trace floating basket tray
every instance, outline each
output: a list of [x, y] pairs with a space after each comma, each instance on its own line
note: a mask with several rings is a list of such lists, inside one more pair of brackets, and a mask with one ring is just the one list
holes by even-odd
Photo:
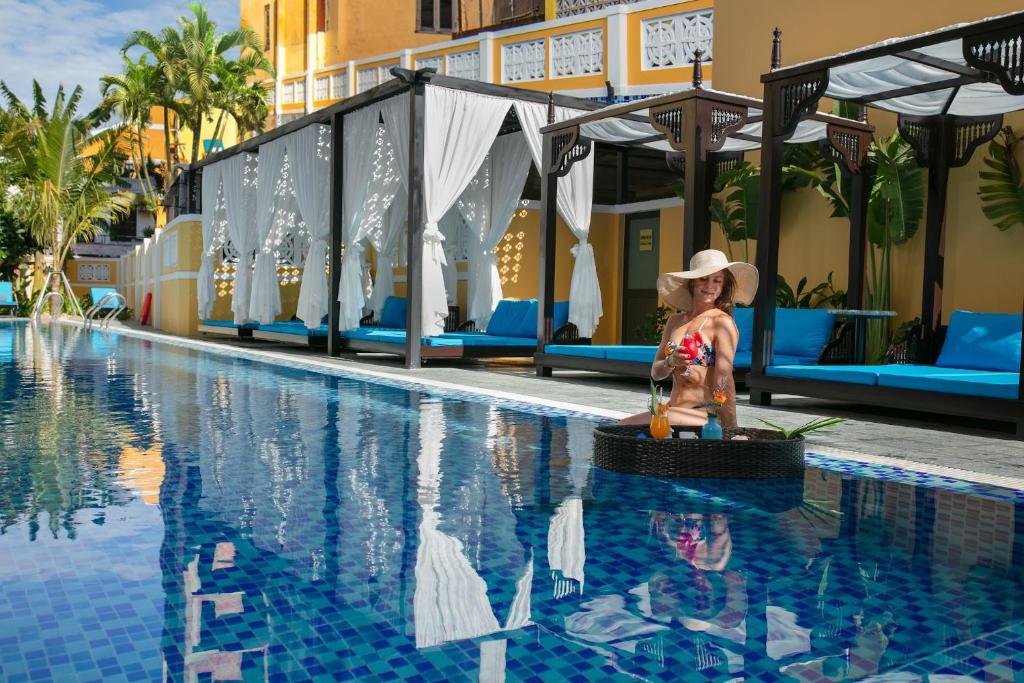
[[[618, 472], [655, 476], [691, 478], [775, 478], [796, 476], [802, 473], [804, 465], [805, 442], [803, 438], [785, 439], [779, 431], [747, 428], [724, 429], [724, 440], [710, 440], [686, 438], [655, 439], [650, 437], [646, 425], [608, 425], [595, 427], [594, 464], [599, 467]], [[730, 440], [735, 435], [746, 435], [748, 440]], [[641, 433], [648, 438], [637, 437]]]

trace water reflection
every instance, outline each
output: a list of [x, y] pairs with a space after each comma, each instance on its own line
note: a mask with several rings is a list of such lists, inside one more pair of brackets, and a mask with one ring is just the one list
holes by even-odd
[[[847, 680], [907, 669], [934, 671], [944, 668], [999, 679], [999, 656], [969, 660], [1020, 621], [1021, 513], [1008, 501], [808, 469], [804, 478], [752, 482], [642, 479], [591, 468], [591, 421], [537, 416], [487, 405], [286, 370], [111, 337], [0, 326], [0, 342], [14, 350], [0, 365], [4, 453], [0, 454], [0, 553], [15, 547], [34, 564], [64, 563], [85, 586], [99, 576], [98, 562], [80, 563], [81, 544], [100, 542], [83, 519], [103, 520], [110, 532], [131, 527], [158, 546], [151, 552], [107, 539], [99, 551], [157, 571], [158, 580], [104, 573], [110, 591], [75, 589], [75, 599], [105, 610], [112, 593], [140, 594], [159, 608], [158, 627], [140, 617], [134, 646], [148, 676], [168, 681], [245, 680], [371, 679], [383, 675], [491, 681], [582, 676], [596, 679]], [[34, 618], [3, 611], [28, 574], [8, 569], [0, 586], [0, 630], [18, 629]], [[121, 620], [66, 619], [61, 628], [106, 633], [117, 648]], [[38, 539], [35, 528], [55, 521], [59, 543], [34, 556], [38, 544], [11, 545], [11, 537]], [[74, 345], [73, 363], [52, 361], [62, 344]]]

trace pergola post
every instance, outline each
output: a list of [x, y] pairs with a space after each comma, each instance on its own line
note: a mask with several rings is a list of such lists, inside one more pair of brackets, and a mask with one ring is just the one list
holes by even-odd
[[866, 169], [862, 168], [860, 173], [851, 174], [851, 192], [849, 212], [849, 233], [848, 274], [846, 300], [847, 308], [857, 310], [863, 307], [864, 276], [865, 268], [865, 254], [867, 246], [867, 221], [868, 203], [872, 178]]
[[710, 239], [709, 198], [708, 188], [709, 178], [707, 156], [702, 149], [702, 122], [698, 121], [696, 98], [685, 101], [682, 108], [683, 135], [684, 183], [683, 268], [687, 268], [694, 253], [708, 247]]
[[340, 283], [341, 259], [341, 241], [343, 229], [343, 198], [344, 176], [343, 135], [344, 115], [339, 112], [332, 115], [331, 122], [331, 169], [330, 182], [331, 194], [330, 201], [329, 268], [328, 355], [334, 357], [340, 356], [341, 339], [339, 330], [340, 306], [338, 299]]
[[[759, 273], [759, 285], [755, 300], [754, 327], [751, 369], [753, 375], [763, 375], [766, 367], [772, 365], [776, 314], [775, 288], [778, 272], [779, 244], [781, 212], [781, 179], [783, 160], [783, 136], [777, 133], [780, 127], [779, 116], [781, 88], [776, 84], [770, 84], [765, 87], [761, 161], [761, 189], [759, 201], [759, 221], [756, 262]], [[759, 405], [770, 405], [772, 395], [768, 392], [751, 388], [750, 402]]]
[[924, 346], [931, 362], [937, 328], [941, 323], [945, 241], [945, 216], [950, 165], [953, 145], [953, 127], [946, 116], [938, 116], [931, 121], [931, 148], [929, 152], [926, 213], [921, 316]]
[[425, 227], [423, 205], [424, 132], [425, 80], [417, 71], [410, 92], [410, 125], [408, 186], [407, 277], [406, 285], [407, 317], [405, 365], [408, 370], [421, 367], [423, 244]]
[[[542, 211], [540, 228], [539, 263], [537, 345], [537, 352], [541, 354], [553, 338], [555, 272], [556, 258], [555, 253], [557, 238], [557, 176], [553, 169], [554, 137], [550, 132], [542, 135], [541, 194]], [[537, 377], [550, 377], [552, 373], [551, 368], [537, 365], [536, 370]]]

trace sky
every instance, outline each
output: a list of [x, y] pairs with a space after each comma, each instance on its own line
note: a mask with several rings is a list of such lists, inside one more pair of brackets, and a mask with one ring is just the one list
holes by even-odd
[[[186, 0], [8, 0], [0, 0], [0, 77], [22, 101], [30, 102], [32, 97], [31, 84], [33, 79], [39, 80], [49, 103], [61, 82], [69, 92], [74, 85], [81, 85], [84, 90], [80, 113], [88, 112], [100, 102], [99, 77], [121, 71], [120, 47], [128, 33], [142, 28], [155, 33], [165, 26], [175, 24], [177, 18], [188, 12]], [[239, 0], [206, 0], [207, 8], [221, 33], [239, 26]]]

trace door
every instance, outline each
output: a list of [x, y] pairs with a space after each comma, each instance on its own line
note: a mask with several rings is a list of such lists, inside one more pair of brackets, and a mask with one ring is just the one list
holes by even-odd
[[645, 320], [655, 312], [658, 298], [656, 284], [659, 273], [659, 213], [628, 214], [625, 224], [625, 246], [624, 250], [621, 336], [623, 344], [657, 343], [657, 340], [644, 339], [640, 328], [644, 326]]

